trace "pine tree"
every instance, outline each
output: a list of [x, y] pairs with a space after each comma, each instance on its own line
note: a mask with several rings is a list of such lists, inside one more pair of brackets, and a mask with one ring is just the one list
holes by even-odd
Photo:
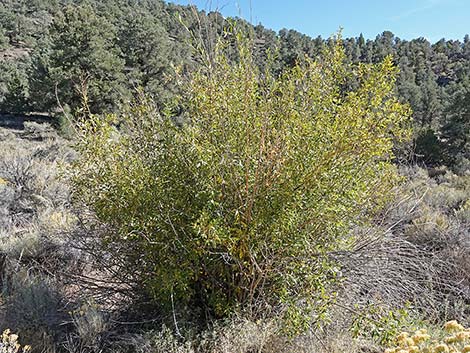
[[[97, 112], [114, 108], [126, 93], [125, 85], [124, 65], [119, 48], [116, 44], [116, 29], [110, 22], [96, 14], [90, 5], [68, 5], [55, 18], [51, 28], [52, 44], [49, 75], [52, 81], [56, 86], [59, 98], [62, 104], [67, 104], [73, 109], [81, 108], [84, 98], [92, 112]], [[54, 91], [54, 86], [49, 88]]]

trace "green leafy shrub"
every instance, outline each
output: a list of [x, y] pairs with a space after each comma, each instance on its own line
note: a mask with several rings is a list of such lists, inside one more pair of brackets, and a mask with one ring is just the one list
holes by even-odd
[[[240, 60], [230, 65], [222, 50], [217, 50], [213, 61], [193, 75], [185, 87], [183, 124], [177, 124], [147, 102], [133, 106], [123, 115], [90, 116], [79, 124], [80, 140], [77, 147], [81, 155], [72, 168], [71, 179], [75, 200], [91, 208], [97, 220], [107, 225], [100, 239], [100, 248], [111, 257], [119, 257], [121, 277], [139, 284], [154, 301], [170, 308], [174, 300], [210, 316], [224, 317], [242, 305], [254, 317], [269, 309], [281, 313], [294, 328], [307, 323], [312, 308], [319, 319], [333, 296], [327, 285], [336, 279], [337, 269], [328, 253], [348, 247], [350, 226], [364, 221], [382, 204], [397, 179], [395, 168], [391, 163], [393, 142], [408, 136], [407, 124], [409, 109], [398, 102], [392, 91], [396, 72], [390, 57], [376, 65], [346, 66], [341, 40], [334, 41], [317, 61], [308, 60], [279, 76], [259, 71], [254, 63], [249, 44], [239, 38], [237, 43]], [[359, 84], [355, 90], [346, 89], [345, 83], [352, 74]]]
[[379, 305], [370, 305], [369, 307], [364, 309], [359, 313], [355, 315], [351, 328], [351, 332], [355, 338], [362, 337], [370, 338], [378, 343], [382, 345], [389, 344], [401, 331], [405, 327], [409, 327], [412, 322], [412, 318], [407, 308], [392, 310], [388, 310]]

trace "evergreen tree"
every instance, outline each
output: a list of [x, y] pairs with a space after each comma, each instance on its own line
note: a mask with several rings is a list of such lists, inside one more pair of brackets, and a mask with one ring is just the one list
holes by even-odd
[[122, 54], [116, 43], [116, 29], [110, 22], [96, 14], [90, 5], [68, 5], [55, 18], [51, 28], [52, 44], [49, 73], [52, 81], [57, 87], [58, 97], [62, 104], [68, 104], [73, 109], [77, 109], [82, 106], [83, 98], [87, 101], [91, 111], [96, 112], [112, 109], [126, 96], [124, 69], [124, 62], [121, 58]]
[[446, 149], [446, 156], [450, 164], [461, 162], [462, 159], [470, 160], [470, 79], [467, 79], [452, 96], [450, 104], [446, 110], [445, 120], [442, 129], [442, 137], [445, 143]]
[[[253, 41], [254, 61], [262, 71], [267, 65], [267, 49], [271, 54], [269, 66], [277, 75], [285, 68], [292, 67], [307, 57], [316, 58], [324, 46], [332, 43], [319, 37], [313, 39], [296, 31], [284, 29], [276, 33], [260, 25], [254, 26], [242, 19], [226, 19], [220, 13], [199, 11], [193, 6], [181, 6], [158, 0], [4, 0], [0, 4], [0, 64], [3, 69], [0, 73], [0, 88], [2, 109], [26, 112], [30, 110], [55, 112], [57, 108], [56, 92], [61, 104], [78, 110], [82, 105], [82, 97], [86, 96], [90, 109], [94, 112], [111, 110], [137, 92], [136, 87], [141, 87], [160, 103], [168, 101], [177, 90], [173, 77], [174, 67], [181, 68], [182, 73], [187, 74], [198, 69], [203, 63], [195, 53], [212, 52], [218, 36], [224, 36], [226, 28], [235, 26], [249, 34]], [[462, 105], [457, 97], [465, 92], [465, 82], [470, 76], [470, 36], [464, 36], [463, 41], [441, 39], [432, 45], [425, 39], [401, 40], [388, 30], [371, 40], [363, 37], [343, 39], [348, 62], [374, 63], [391, 54], [401, 70], [396, 83], [400, 101], [410, 103], [417, 136], [434, 136], [426, 141], [438, 139], [438, 149], [445, 145], [441, 139], [446, 139]], [[225, 48], [231, 61], [238, 59], [233, 43]], [[350, 89], [357, 86], [353, 74], [344, 87]], [[430, 150], [424, 160], [436, 160], [434, 152]], [[420, 147], [420, 154], [426, 155], [427, 143]], [[440, 152], [450, 154], [451, 148]]]
[[159, 23], [147, 12], [134, 8], [132, 13], [128, 14], [121, 25], [118, 36], [119, 38], [118, 44], [125, 59], [125, 69], [129, 84], [134, 88], [138, 87], [142, 87], [156, 99], [163, 101], [170, 91], [169, 85], [166, 81], [170, 68], [171, 60], [170, 51], [170, 40], [164, 27]]

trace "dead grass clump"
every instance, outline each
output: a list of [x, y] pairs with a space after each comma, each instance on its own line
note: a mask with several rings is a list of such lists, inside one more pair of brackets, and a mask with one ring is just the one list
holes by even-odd
[[[348, 331], [354, 323], [355, 318], [362, 318], [361, 329], [363, 335], [383, 344], [392, 338], [397, 330], [409, 327], [424, 317], [431, 322], [440, 322], [450, 317], [460, 319], [464, 321], [468, 320], [470, 299], [469, 285], [470, 281], [468, 259], [470, 255], [470, 224], [459, 216], [463, 214], [470, 192], [468, 175], [457, 176], [448, 172], [437, 175], [435, 179], [430, 178], [425, 170], [418, 168], [408, 168], [401, 173], [408, 178], [407, 182], [397, 190], [397, 199], [385, 209], [372, 225], [356, 229], [356, 241], [351, 251], [331, 254], [341, 266], [342, 284], [338, 289], [338, 295], [336, 305], [343, 309], [332, 314], [332, 325]], [[381, 310], [370, 312], [370, 308], [380, 308]], [[398, 315], [402, 311], [405, 315]]]
[[46, 123], [39, 123], [31, 121], [24, 121], [24, 129], [21, 134], [22, 138], [32, 140], [36, 140], [41, 141], [51, 139], [57, 139], [58, 135], [56, 131], [50, 124]]
[[51, 345], [55, 335], [61, 332], [61, 325], [65, 322], [66, 316], [63, 311], [64, 307], [64, 303], [62, 295], [54, 282], [43, 275], [34, 275], [30, 274], [24, 269], [17, 269], [5, 282], [3, 286], [4, 302], [5, 300], [2, 316], [1, 325], [3, 329], [12, 328], [22, 336], [27, 343], [34, 347], [35, 350], [48, 347]]
[[102, 352], [108, 343], [108, 336], [112, 331], [109, 320], [103, 312], [94, 303], [85, 303], [71, 312], [71, 316], [73, 325], [73, 331], [68, 334], [63, 347], [67, 352]]

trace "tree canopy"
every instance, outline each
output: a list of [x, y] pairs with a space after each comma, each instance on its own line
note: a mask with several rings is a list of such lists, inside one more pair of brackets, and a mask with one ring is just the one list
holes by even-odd
[[[145, 1], [95, 1], [22, 0], [18, 1], [3, 1], [0, 8], [0, 111], [25, 113], [35, 111], [56, 113], [61, 105], [76, 110], [83, 104], [83, 94], [87, 95], [89, 107], [95, 113], [114, 110], [141, 91], [152, 96], [162, 107], [172, 101], [178, 89], [175, 83], [175, 68], [191, 73], [201, 64], [196, 54], [202, 47], [211, 48], [216, 36], [223, 35], [225, 28], [234, 25], [244, 29], [253, 40], [253, 49], [257, 64], [262, 70], [268, 59], [266, 53], [269, 48], [272, 71], [278, 74], [285, 68], [291, 68], [307, 57], [314, 59], [329, 41], [320, 37], [312, 38], [293, 30], [283, 29], [277, 33], [260, 25], [254, 26], [239, 18], [225, 19], [216, 12], [197, 11], [194, 7], [171, 4], [159, 0]], [[415, 159], [429, 166], [444, 164], [454, 166], [458, 161], [450, 155], [460, 148], [459, 142], [447, 136], [460, 103], [455, 97], [464, 95], [466, 91], [465, 79], [470, 74], [470, 40], [467, 35], [462, 41], [442, 39], [433, 44], [423, 38], [403, 41], [387, 30], [372, 40], [362, 37], [344, 39], [346, 60], [351, 63], [378, 63], [390, 54], [399, 70], [396, 85], [400, 100], [410, 104], [413, 111], [415, 138]], [[465, 154], [459, 154], [459, 160], [466, 159]], [[347, 85], [356, 85], [353, 79]]]

